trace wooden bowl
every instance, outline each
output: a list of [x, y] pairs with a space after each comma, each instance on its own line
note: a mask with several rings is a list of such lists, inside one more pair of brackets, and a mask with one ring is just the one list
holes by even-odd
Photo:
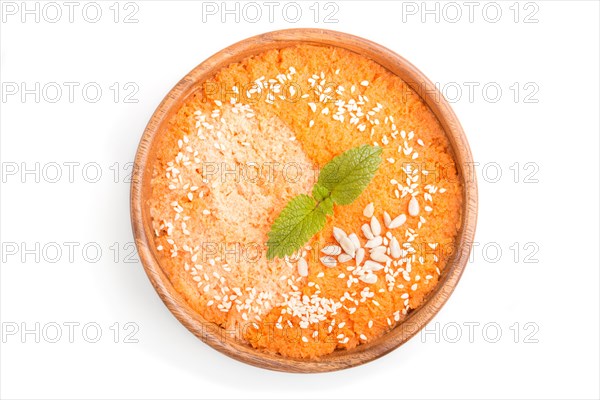
[[[406, 342], [429, 322], [449, 298], [459, 280], [466, 265], [474, 236], [477, 214], [477, 185], [474, 177], [465, 170], [472, 162], [472, 156], [464, 133], [456, 116], [447, 102], [433, 84], [415, 67], [399, 55], [373, 42], [344, 33], [319, 29], [290, 29], [267, 33], [246, 39], [222, 50], [196, 67], [171, 90], [158, 107], [145, 129], [136, 154], [131, 191], [131, 216], [135, 240], [141, 261], [152, 284], [168, 308], [188, 330], [215, 349], [231, 357], [255, 366], [275, 370], [291, 372], [317, 372], [332, 371], [360, 365], [384, 355]], [[293, 359], [256, 350], [250, 346], [226, 335], [223, 329], [207, 321], [190, 307], [173, 287], [161, 268], [155, 248], [150, 214], [146, 201], [149, 195], [152, 172], [152, 160], [156, 150], [155, 139], [160, 135], [165, 124], [195, 90], [199, 89], [204, 81], [221, 68], [250, 56], [271, 49], [292, 46], [300, 43], [307, 44], [336, 46], [358, 53], [375, 61], [403, 80], [419, 94], [437, 117], [450, 141], [463, 188], [463, 203], [461, 227], [456, 238], [454, 255], [449, 260], [436, 287], [421, 306], [408, 314], [407, 318], [392, 330], [379, 338], [350, 350], [338, 350], [316, 360]]]

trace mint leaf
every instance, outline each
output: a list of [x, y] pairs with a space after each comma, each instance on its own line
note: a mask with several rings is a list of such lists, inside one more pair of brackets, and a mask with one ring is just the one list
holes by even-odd
[[334, 214], [333, 209], [334, 201], [330, 198], [332, 197], [327, 197], [320, 202], [318, 206], [324, 214], [328, 215], [332, 215]]
[[322, 186], [317, 183], [316, 183], [314, 187], [312, 192], [313, 196], [317, 201], [321, 201], [330, 196], [330, 192], [327, 188]]
[[324, 166], [320, 173], [317, 184], [319, 186], [325, 188], [330, 192], [330, 196], [335, 203], [342, 205], [346, 205], [352, 203], [363, 191], [371, 181], [381, 162], [380, 154], [383, 150], [379, 147], [365, 145], [347, 151], [337, 156]]
[[326, 214], [322, 208], [321, 203], [317, 203], [314, 199], [307, 195], [298, 195], [289, 202], [274, 222], [268, 235], [267, 246], [268, 244], [267, 258], [282, 257], [293, 254], [297, 250], [301, 248], [307, 241], [324, 227], [326, 222]]
[[347, 151], [334, 158], [324, 166], [312, 191], [312, 197], [304, 194], [294, 197], [286, 206], [274, 222], [268, 235], [267, 259], [292, 255], [325, 226], [327, 215], [334, 215], [334, 203], [345, 205], [352, 203], [370, 183], [381, 162], [381, 148], [365, 145]]

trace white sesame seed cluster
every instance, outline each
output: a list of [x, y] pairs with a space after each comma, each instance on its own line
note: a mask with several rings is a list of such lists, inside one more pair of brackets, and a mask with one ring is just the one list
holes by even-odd
[[[218, 174], [208, 177], [200, 173], [204, 165], [210, 164], [218, 168], [230, 167], [251, 160], [285, 160], [304, 165], [311, 165], [298, 142], [285, 142], [293, 133], [276, 118], [261, 120], [256, 118], [251, 106], [235, 102], [227, 105], [216, 101], [210, 116], [197, 110], [194, 116], [194, 135], [183, 135], [177, 142], [177, 154], [173, 160], [167, 162], [164, 171], [169, 190], [165, 198], [155, 199], [156, 214], [162, 217], [154, 223], [156, 237], [163, 239], [156, 249], [166, 256], [181, 263], [182, 269], [191, 276], [207, 307], [212, 307], [225, 316], [225, 324], [234, 323], [238, 318], [245, 321], [257, 321], [276, 304], [284, 300], [281, 293], [287, 293], [292, 285], [299, 284], [300, 278], [282, 261], [266, 263], [238, 250], [241, 246], [230, 245], [224, 258], [220, 251], [212, 256], [202, 245], [220, 246], [230, 243], [247, 244], [248, 252], [254, 252], [257, 246], [266, 242], [266, 233], [251, 227], [251, 221], [264, 221], [272, 211], [273, 203], [286, 191], [293, 195], [307, 192], [312, 186], [312, 175], [303, 175], [293, 184], [285, 184], [281, 174], [273, 174], [273, 182], [266, 180], [256, 182], [238, 178], [224, 179]], [[216, 222], [232, 229], [222, 230], [212, 228]], [[254, 136], [259, 134], [264, 138], [259, 145]]]

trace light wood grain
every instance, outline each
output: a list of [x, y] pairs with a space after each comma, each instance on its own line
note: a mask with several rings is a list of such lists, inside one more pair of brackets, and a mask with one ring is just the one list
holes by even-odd
[[[188, 330], [215, 349], [233, 358], [259, 367], [281, 371], [306, 373], [332, 371], [352, 367], [368, 362], [384, 355], [406, 342], [428, 323], [446, 302], [457, 284], [467, 263], [475, 231], [477, 215], [477, 182], [465, 168], [472, 165], [472, 156], [463, 130], [454, 112], [434, 85], [415, 67], [399, 55], [375, 43], [352, 35], [321, 29], [291, 29], [267, 33], [247, 39], [222, 50], [195, 68], [172, 89], [157, 108], [144, 131], [136, 156], [131, 191], [131, 217], [134, 236], [141, 261], [152, 284], [168, 308]], [[224, 334], [221, 328], [213, 324], [209, 331], [205, 328], [212, 325], [190, 308], [170, 283], [160, 266], [153, 242], [153, 231], [146, 201], [150, 193], [151, 161], [156, 151], [154, 144], [165, 123], [200, 85], [220, 68], [266, 50], [291, 46], [299, 43], [337, 46], [358, 53], [375, 61], [408, 83], [423, 99], [440, 121], [450, 141], [463, 185], [464, 195], [461, 227], [456, 239], [455, 253], [446, 266], [438, 284], [421, 307], [409, 313], [406, 319], [384, 336], [350, 350], [338, 350], [327, 356], [314, 360], [293, 359], [259, 351]]]

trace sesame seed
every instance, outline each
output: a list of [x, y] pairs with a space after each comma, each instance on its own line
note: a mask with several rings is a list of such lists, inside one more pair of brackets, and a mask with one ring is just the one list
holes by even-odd
[[417, 216], [419, 213], [419, 204], [417, 199], [413, 196], [409, 202], [408, 211], [409, 215], [413, 216]]
[[355, 233], [351, 233], [353, 234], [348, 235], [348, 237], [352, 242], [355, 248], [357, 249], [361, 247], [361, 245], [360, 241], [358, 237]]
[[363, 211], [363, 215], [367, 218], [371, 218], [373, 216], [374, 210], [374, 205], [372, 202], [368, 204]]
[[308, 265], [305, 259], [303, 258], [299, 258], [297, 267], [298, 271], [298, 274], [303, 277], [309, 276], [308, 275]]
[[335, 239], [339, 242], [341, 239], [342, 238], [347, 236], [347, 234], [341, 229], [337, 227], [334, 227], [333, 230], [333, 234]]
[[320, 251], [323, 253], [327, 255], [336, 256], [340, 254], [342, 250], [343, 249], [339, 246], [335, 245], [330, 245], [325, 247]]
[[349, 255], [344, 253], [345, 254], [341, 254], [338, 256], [338, 260], [340, 263], [344, 263], [349, 261], [353, 258]]
[[356, 252], [355, 256], [356, 266], [360, 266], [360, 265], [364, 259], [365, 253], [365, 249], [363, 248], [359, 248]]
[[354, 258], [356, 250], [356, 249], [351, 239], [346, 236], [344, 236], [340, 238], [339, 243], [342, 248], [345, 252], [347, 254]]
[[323, 256], [325, 257], [321, 257], [320, 260], [324, 266], [331, 268], [336, 267], [337, 263], [336, 259], [332, 256]]
[[368, 274], [358, 278], [362, 281], [368, 284], [373, 284], [377, 282], [377, 275], [373, 274]]
[[364, 224], [361, 228], [362, 231], [364, 236], [369, 240], [371, 240], [375, 237], [372, 232], [371, 229], [370, 225], [366, 224]]
[[401, 226], [406, 222], [407, 218], [405, 214], [401, 214], [392, 220], [387, 227], [389, 228], [387, 229], [393, 229], [397, 228]]
[[383, 265], [378, 262], [370, 260], [367, 260], [364, 265], [365, 270], [376, 271], [383, 269], [384, 267]]
[[378, 220], [375, 216], [372, 216], [371, 219], [370, 225], [371, 231], [374, 236], [379, 236], [381, 233], [381, 226]]
[[367, 242], [365, 245], [366, 248], [373, 248], [382, 245], [383, 241], [383, 240], [381, 236], [377, 236], [372, 239], [367, 241]]

